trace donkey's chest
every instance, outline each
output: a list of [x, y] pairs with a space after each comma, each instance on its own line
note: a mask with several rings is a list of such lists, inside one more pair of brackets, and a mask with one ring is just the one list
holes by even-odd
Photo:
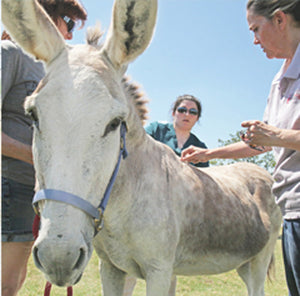
[[108, 233], [104, 230], [99, 236], [95, 238], [94, 242], [94, 246], [97, 253], [99, 257], [103, 260], [107, 261], [114, 266], [123, 271], [136, 277], [140, 278], [144, 277], [137, 262], [137, 257], [139, 256], [139, 252], [133, 251], [133, 242], [129, 238], [127, 234], [121, 235], [117, 235], [113, 233]]

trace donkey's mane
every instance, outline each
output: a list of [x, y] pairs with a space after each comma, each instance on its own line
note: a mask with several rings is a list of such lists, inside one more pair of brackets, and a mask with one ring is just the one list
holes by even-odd
[[[130, 80], [127, 76], [124, 76], [122, 80], [122, 84], [127, 98], [133, 101], [133, 103], [140, 118], [144, 126], [146, 120], [148, 119], [147, 115], [148, 113], [148, 109], [146, 105], [149, 101], [145, 98], [144, 93], [140, 92], [140, 87], [135, 83], [131, 81]], [[88, 44], [95, 47], [101, 47], [101, 43], [100, 45], [99, 42], [104, 33], [101, 31], [100, 24], [98, 24], [94, 27], [89, 27], [87, 30], [86, 38], [87, 44]]]
[[103, 35], [104, 32], [101, 29], [100, 23], [97, 23], [96, 26], [87, 28], [86, 39], [87, 44], [91, 45], [96, 47], [99, 46], [99, 41]]
[[122, 80], [122, 84], [127, 97], [128, 98], [133, 101], [133, 103], [140, 118], [143, 124], [143, 126], [148, 118], [147, 113], [148, 115], [148, 109], [146, 105], [149, 101], [149, 100], [145, 98], [144, 93], [140, 92], [140, 87], [135, 83], [131, 81], [130, 81], [128, 77], [124, 76]]

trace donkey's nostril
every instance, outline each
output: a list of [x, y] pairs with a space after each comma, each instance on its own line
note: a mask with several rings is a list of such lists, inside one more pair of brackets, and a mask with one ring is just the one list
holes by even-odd
[[37, 268], [42, 269], [43, 269], [42, 266], [42, 265], [38, 257], [38, 249], [39, 248], [35, 247], [33, 249], [33, 257], [35, 264], [37, 267]]
[[82, 267], [81, 266], [84, 264], [85, 258], [85, 252], [84, 248], [80, 248], [80, 252], [79, 257], [74, 267], [74, 269], [78, 269]]

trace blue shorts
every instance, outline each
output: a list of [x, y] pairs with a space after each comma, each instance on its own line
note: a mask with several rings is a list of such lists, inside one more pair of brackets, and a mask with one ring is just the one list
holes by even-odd
[[32, 226], [35, 215], [32, 205], [32, 200], [34, 193], [33, 186], [29, 185], [22, 184], [6, 178], [2, 177], [2, 242], [20, 242], [33, 241]]

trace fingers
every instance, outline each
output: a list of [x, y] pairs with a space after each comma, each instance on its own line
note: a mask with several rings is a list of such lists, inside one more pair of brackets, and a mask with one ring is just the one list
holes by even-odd
[[250, 121], [245, 121], [241, 123], [242, 127], [248, 128], [247, 129], [247, 130], [244, 134], [242, 131], [242, 140], [246, 140], [251, 141], [256, 136], [260, 133], [262, 132], [262, 128], [264, 123], [260, 121], [256, 120], [252, 120]]
[[181, 161], [186, 162], [190, 162], [195, 163], [199, 162], [197, 160], [197, 156], [198, 150], [196, 149], [200, 149], [198, 147], [190, 146], [189, 147], [182, 151], [181, 156]]
[[264, 146], [258, 146], [258, 145], [263, 143], [264, 142], [260, 143], [259, 139], [262, 137], [262, 130], [264, 123], [260, 121], [256, 120], [252, 120], [248, 121], [244, 121], [241, 125], [246, 128], [247, 128], [247, 132], [241, 132], [241, 139], [253, 149], [255, 149], [259, 151], [263, 151], [265, 150]]
[[244, 127], [249, 127], [253, 125], [256, 125], [260, 123], [260, 121], [256, 120], [247, 120], [249, 121], [244, 121], [240, 124]]
[[208, 161], [206, 155], [206, 153], [208, 149], [201, 148], [199, 147], [191, 146], [182, 151], [181, 157], [181, 161], [193, 163], [204, 162]]
[[183, 155], [182, 153], [181, 157], [181, 161], [186, 162], [194, 162], [195, 160], [195, 153], [188, 153], [190, 154], [185, 154]]
[[192, 156], [188, 156], [180, 159], [182, 160], [180, 161], [187, 163], [197, 163], [199, 162], [195, 156], [191, 155]]
[[189, 146], [189, 147], [183, 150], [181, 154], [181, 156], [182, 158], [187, 156], [191, 154], [195, 151], [195, 147], [193, 146]]

